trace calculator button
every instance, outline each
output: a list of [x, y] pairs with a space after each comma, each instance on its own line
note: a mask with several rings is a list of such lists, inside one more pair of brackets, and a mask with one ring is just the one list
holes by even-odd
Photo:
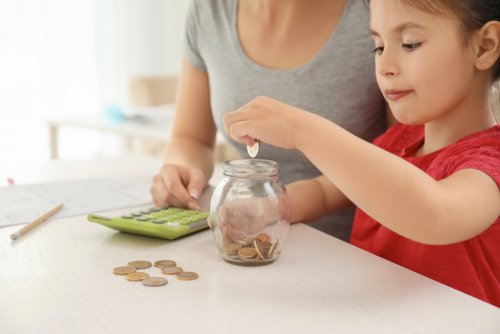
[[122, 218], [128, 219], [132, 219], [134, 217], [131, 215], [122, 215]]
[[148, 210], [141, 210], [140, 212], [143, 214], [148, 214], [152, 211]]
[[165, 222], [163, 219], [154, 219], [153, 218], [152, 223], [157, 224], [161, 224]]
[[137, 217], [136, 220], [139, 221], [147, 221], [150, 219], [146, 217]]
[[135, 217], [138, 217], [142, 215], [142, 213], [140, 212], [136, 212], [134, 213], [131, 214]]

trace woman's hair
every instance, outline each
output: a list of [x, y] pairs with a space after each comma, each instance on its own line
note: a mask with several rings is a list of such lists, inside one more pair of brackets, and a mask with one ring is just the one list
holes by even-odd
[[[500, 0], [401, 0], [403, 3], [426, 12], [449, 16], [451, 14], [458, 19], [462, 34], [463, 41], [465, 46], [467, 45], [469, 40], [473, 35], [477, 31], [489, 21], [500, 21]], [[492, 81], [495, 81], [500, 78], [500, 67], [497, 60], [493, 73]]]

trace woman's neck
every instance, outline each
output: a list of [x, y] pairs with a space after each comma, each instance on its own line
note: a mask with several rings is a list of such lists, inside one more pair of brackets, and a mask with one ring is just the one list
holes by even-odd
[[282, 24], [288, 22], [296, 22], [308, 17], [316, 17], [329, 9], [336, 8], [343, 8], [344, 4], [344, 1], [321, 0], [239, 0], [239, 6], [244, 8], [252, 16], [257, 17], [261, 20], [270, 21]]

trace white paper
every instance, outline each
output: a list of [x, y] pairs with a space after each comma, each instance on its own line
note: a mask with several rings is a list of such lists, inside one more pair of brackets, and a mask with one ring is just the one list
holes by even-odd
[[6, 226], [31, 222], [60, 203], [64, 203], [64, 208], [53, 217], [65, 217], [100, 212], [152, 203], [149, 191], [151, 181], [122, 179], [97, 178], [95, 179], [88, 179], [13, 186], [0, 188], [0, 226]]

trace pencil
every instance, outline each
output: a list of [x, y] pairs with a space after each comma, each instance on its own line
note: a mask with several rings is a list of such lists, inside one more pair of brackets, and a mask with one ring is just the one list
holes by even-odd
[[10, 237], [13, 241], [17, 239], [48, 219], [54, 215], [62, 209], [64, 205], [65, 204], [61, 203], [46, 213], [42, 215], [32, 222], [26, 225], [22, 228], [16, 232], [10, 235]]

